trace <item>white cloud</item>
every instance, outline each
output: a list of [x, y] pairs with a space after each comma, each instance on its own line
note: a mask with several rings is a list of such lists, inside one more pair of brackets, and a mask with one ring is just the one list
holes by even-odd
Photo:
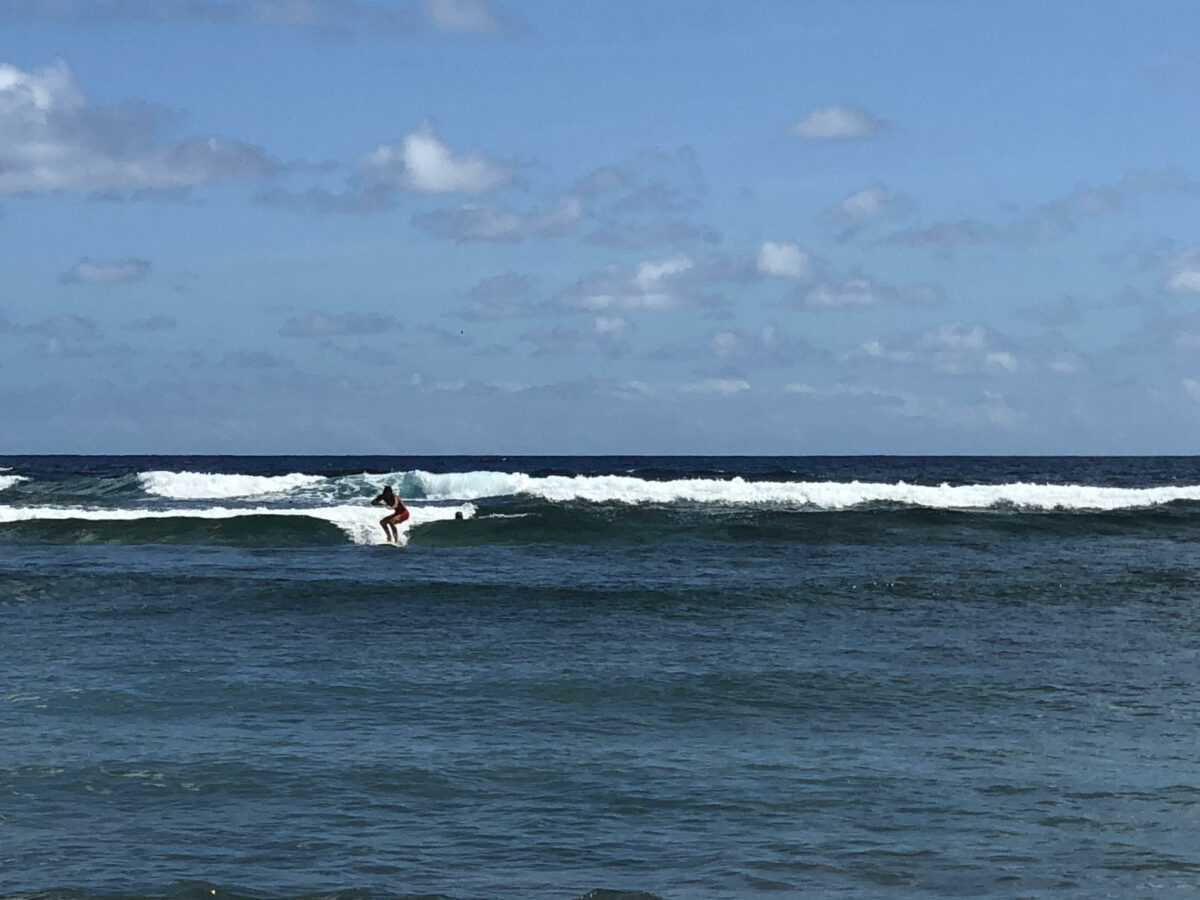
[[885, 128], [887, 123], [865, 110], [847, 106], [833, 106], [814, 110], [792, 126], [791, 133], [796, 137], [803, 140], [839, 140], [860, 139], [873, 136]]
[[554, 209], [547, 211], [535, 210], [523, 213], [490, 204], [466, 204], [454, 210], [440, 210], [423, 213], [414, 217], [414, 223], [438, 236], [462, 243], [477, 242], [517, 243], [533, 237], [559, 237], [569, 233], [582, 216], [582, 206], [573, 198], [566, 198]]
[[805, 296], [805, 304], [811, 307], [861, 307], [877, 305], [881, 299], [881, 289], [867, 278], [850, 278], [838, 283], [827, 283], [814, 286]]
[[891, 192], [884, 184], [877, 182], [847, 196], [825, 212], [825, 218], [833, 224], [852, 228], [876, 221], [892, 218], [900, 218], [911, 212], [915, 204], [908, 196]]
[[28, 72], [0, 63], [0, 193], [88, 190], [185, 188], [234, 179], [260, 179], [274, 174], [280, 166], [258, 149], [239, 142], [207, 137], [164, 143], [155, 141], [155, 135], [167, 118], [163, 112], [147, 106], [104, 108], [89, 103], [66, 64], [62, 61]]
[[1173, 293], [1200, 293], [1200, 251], [1191, 251], [1180, 255], [1171, 261], [1165, 285], [1167, 290]]
[[561, 307], [597, 312], [627, 309], [663, 309], [679, 306], [682, 302], [678, 281], [693, 269], [695, 263], [687, 255], [677, 254], [673, 256], [641, 262], [631, 274], [612, 265], [583, 279], [560, 293], [554, 302]]
[[607, 317], [603, 316], [597, 316], [593, 323], [595, 332], [600, 335], [605, 335], [616, 334], [624, 330], [628, 326], [628, 322], [624, 318], [611, 316]]
[[759, 271], [768, 275], [801, 279], [809, 277], [813, 269], [812, 257], [797, 244], [788, 242], [765, 241], [759, 248], [757, 263]]
[[898, 364], [921, 364], [943, 373], [952, 375], [973, 374], [996, 374], [1015, 373], [1022, 368], [1019, 358], [1009, 349], [999, 345], [1003, 342], [998, 336], [981, 326], [967, 327], [959, 325], [948, 325], [914, 338], [902, 339], [887, 344], [877, 339], [866, 342], [860, 346], [859, 353], [871, 359]]
[[436, 135], [431, 124], [427, 121], [404, 138], [401, 144], [381, 145], [359, 162], [364, 179], [371, 183], [405, 187], [421, 193], [482, 193], [496, 189], [508, 183], [512, 176], [510, 169], [476, 151], [465, 155], [456, 155]]
[[1188, 378], [1184, 378], [1181, 383], [1185, 391], [1191, 399], [1200, 402], [1200, 381]]
[[482, 0], [426, 0], [424, 7], [425, 15], [432, 26], [440, 30], [454, 32], [497, 33], [505, 30], [505, 22], [495, 6]]
[[59, 281], [64, 284], [78, 283], [108, 285], [127, 284], [134, 283], [143, 279], [150, 269], [150, 262], [140, 259], [127, 259], [103, 261], [90, 259], [85, 257], [77, 262], [72, 268], [59, 276]]
[[944, 291], [936, 285], [924, 284], [894, 285], [876, 281], [864, 274], [853, 274], [843, 278], [830, 278], [814, 284], [803, 285], [793, 296], [792, 302], [811, 309], [841, 309], [873, 307], [888, 304], [926, 307], [938, 304], [943, 300]]
[[1173, 273], [1168, 280], [1167, 285], [1168, 290], [1180, 293], [1184, 292], [1193, 293], [1200, 292], [1200, 269], [1187, 269]]
[[1074, 375], [1080, 373], [1084, 367], [1084, 363], [1076, 354], [1068, 352], [1063, 352], [1054, 357], [1049, 363], [1050, 369], [1056, 374], [1064, 376]]
[[654, 290], [666, 280], [689, 270], [695, 265], [687, 255], [679, 254], [667, 258], [648, 261], [640, 263], [634, 276], [634, 283], [643, 290]]
[[802, 360], [821, 355], [806, 340], [788, 333], [774, 323], [753, 330], [731, 329], [720, 330], [697, 339], [661, 348], [652, 355], [656, 359], [697, 362], [710, 367], [718, 367], [723, 375], [732, 368], [743, 369], [791, 366]]

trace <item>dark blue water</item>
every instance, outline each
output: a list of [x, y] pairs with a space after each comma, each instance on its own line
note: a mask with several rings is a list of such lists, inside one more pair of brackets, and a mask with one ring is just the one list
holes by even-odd
[[[1193, 896], [1200, 878], [1200, 501], [1199, 459], [469, 459], [4, 458], [0, 496], [0, 897], [298, 897], [595, 898]], [[408, 485], [414, 524], [404, 548], [373, 547], [343, 518], [361, 506], [371, 535], [370, 485], [384, 479]], [[929, 505], [874, 499], [830, 509], [796, 497], [797, 484], [871, 493], [855, 483], [938, 487]], [[533, 480], [528, 490], [485, 496], [497, 473], [635, 480], [573, 482], [581, 493], [610, 490], [608, 499], [559, 498], [560, 482]], [[228, 474], [273, 478], [297, 472], [323, 478], [303, 487], [230, 497]], [[637, 500], [634, 495], [692, 479], [720, 499]], [[971, 507], [970, 485], [1003, 486], [1004, 500]], [[154, 482], [138, 476], [156, 471], [214, 476]], [[1144, 491], [1166, 487], [1183, 494], [1160, 502]]]

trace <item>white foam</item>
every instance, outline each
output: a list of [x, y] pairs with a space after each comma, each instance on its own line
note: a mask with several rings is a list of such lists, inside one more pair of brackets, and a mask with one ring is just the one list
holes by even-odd
[[[22, 507], [0, 506], [0, 523], [47, 520], [52, 521], [81, 520], [102, 522], [110, 521], [166, 520], [183, 518], [228, 519], [251, 516], [306, 517], [327, 521], [338, 527], [356, 544], [380, 543], [384, 534], [379, 522], [382, 517], [378, 508], [368, 506], [339, 506], [308, 508], [272, 508], [264, 507], [242, 508], [215, 507], [191, 509], [153, 510], [118, 508], [109, 509], [78, 507]], [[401, 544], [406, 544], [412, 528], [437, 521], [452, 520], [457, 512], [462, 512], [465, 519], [473, 518], [476, 507], [468, 503], [451, 507], [409, 506], [410, 518], [398, 528]]]
[[[16, 475], [6, 475], [0, 474], [0, 491], [6, 490], [16, 484], [27, 480], [27, 477]], [[0, 471], [8, 471], [7, 469]]]
[[182, 500], [227, 499], [283, 494], [301, 488], [312, 487], [326, 481], [320, 476], [295, 473], [279, 476], [256, 476], [233, 474], [219, 474], [192, 472], [149, 471], [138, 474], [140, 485], [147, 493], [171, 499]]
[[1134, 488], [1016, 483], [993, 485], [915, 485], [906, 483], [830, 482], [754, 482], [740, 478], [651, 481], [628, 476], [558, 476], [534, 477], [522, 473], [480, 472], [437, 474], [417, 471], [412, 474], [431, 500], [467, 500], [524, 494], [556, 502], [578, 500], [635, 504], [684, 502], [803, 507], [837, 510], [873, 503], [897, 503], [939, 509], [982, 509], [1007, 506], [1039, 510], [1109, 510], [1155, 506], [1179, 500], [1200, 500], [1200, 485]]

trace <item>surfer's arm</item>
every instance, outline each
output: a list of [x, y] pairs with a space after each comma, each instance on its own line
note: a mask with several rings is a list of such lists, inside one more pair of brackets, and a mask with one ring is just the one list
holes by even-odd
[[381, 493], [374, 498], [370, 502], [371, 505], [378, 505], [382, 502], [383, 494]]

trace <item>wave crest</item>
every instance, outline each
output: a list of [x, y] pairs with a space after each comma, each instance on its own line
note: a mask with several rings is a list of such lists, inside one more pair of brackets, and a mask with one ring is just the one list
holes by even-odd
[[295, 473], [279, 476], [257, 476], [233, 474], [218, 474], [194, 472], [151, 471], [139, 473], [138, 480], [145, 492], [153, 495], [176, 500], [196, 500], [241, 498], [282, 494], [298, 489], [314, 487], [325, 481], [324, 477]]
[[0, 474], [0, 491], [5, 490], [21, 482], [29, 480], [25, 476]]
[[434, 500], [468, 500], [524, 494], [553, 502], [583, 501], [634, 504], [679, 502], [801, 507], [836, 511], [874, 504], [899, 504], [936, 509], [966, 510], [1011, 507], [1035, 510], [1115, 510], [1156, 506], [1181, 500], [1200, 500], [1200, 485], [1131, 488], [1023, 483], [967, 485], [847, 482], [760, 482], [741, 479], [691, 479], [652, 481], [630, 476], [532, 476], [521, 473], [475, 472], [441, 474], [418, 471], [409, 474], [426, 498]]

